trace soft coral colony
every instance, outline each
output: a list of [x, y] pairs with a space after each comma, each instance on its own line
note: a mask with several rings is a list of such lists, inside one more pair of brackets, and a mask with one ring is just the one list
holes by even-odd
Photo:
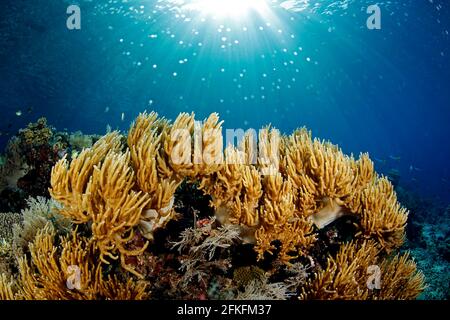
[[[358, 159], [345, 155], [336, 145], [313, 138], [306, 129], [299, 129], [289, 136], [281, 135], [278, 130], [268, 127], [260, 131], [258, 138], [249, 131], [244, 136], [238, 147], [230, 145], [223, 150], [222, 125], [217, 114], [212, 114], [201, 123], [196, 122], [193, 114], [180, 114], [173, 123], [153, 113], [143, 113], [136, 119], [125, 138], [117, 132], [109, 133], [71, 159], [64, 157], [52, 168], [50, 193], [53, 205], [50, 216], [35, 228], [29, 241], [19, 252], [14, 240], [3, 241], [2, 258], [10, 261], [0, 278], [0, 299], [136, 299], [157, 298], [159, 290], [167, 290], [166, 297], [215, 298], [214, 287], [230, 293], [226, 298], [248, 297], [318, 299], [415, 299], [424, 288], [423, 277], [407, 254], [395, 254], [403, 242], [408, 213], [398, 202], [393, 186], [385, 177], [377, 175], [368, 154], [361, 154]], [[198, 212], [194, 209], [177, 211], [181, 206], [196, 208], [195, 203], [188, 203], [180, 190], [200, 190], [210, 204], [211, 214]], [[372, 266], [379, 266], [381, 286], [372, 290], [367, 284]], [[255, 257], [240, 265], [233, 257], [250, 247]], [[73, 266], [78, 268], [79, 286], [68, 290], [67, 281], [72, 275]], [[201, 283], [200, 289], [190, 296], [180, 292], [188, 285], [196, 286], [196, 282]], [[172, 242], [166, 243], [162, 251], [156, 237], [163, 231]], [[15, 233], [31, 228], [26, 219], [15, 226]], [[169, 228], [187, 216], [192, 224]], [[335, 226], [344, 218], [345, 232]], [[200, 155], [198, 150], [208, 151]], [[169, 266], [168, 260], [176, 262]]]

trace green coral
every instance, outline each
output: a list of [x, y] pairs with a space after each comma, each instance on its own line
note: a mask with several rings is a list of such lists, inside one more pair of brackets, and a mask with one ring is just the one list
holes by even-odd
[[52, 128], [48, 127], [46, 118], [39, 118], [36, 123], [30, 123], [26, 128], [19, 131], [19, 136], [22, 141], [22, 144], [28, 145], [32, 145], [36, 146], [48, 144], [53, 134]]
[[10, 242], [11, 239], [12, 241], [13, 235], [12, 227], [14, 224], [18, 224], [22, 222], [22, 215], [17, 213], [0, 213], [0, 241], [3, 241]]
[[234, 270], [233, 277], [235, 282], [237, 283], [238, 287], [244, 287], [248, 286], [251, 282], [257, 281], [258, 282], [265, 283], [267, 280], [264, 270], [260, 269], [259, 267], [255, 266], [251, 265], [253, 266], [247, 266], [238, 268]]

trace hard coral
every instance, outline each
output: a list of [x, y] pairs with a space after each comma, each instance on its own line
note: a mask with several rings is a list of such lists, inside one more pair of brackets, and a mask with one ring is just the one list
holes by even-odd
[[25, 201], [28, 197], [49, 196], [48, 191], [50, 184], [50, 173], [53, 166], [60, 157], [59, 150], [55, 146], [53, 139], [54, 135], [53, 129], [48, 126], [45, 118], [41, 118], [35, 123], [30, 123], [26, 128], [19, 131], [17, 135], [10, 140], [7, 147], [5, 160], [4, 164], [0, 167], [0, 186], [1, 200], [0, 202], [1, 210], [10, 211], [19, 211], [25, 207]]

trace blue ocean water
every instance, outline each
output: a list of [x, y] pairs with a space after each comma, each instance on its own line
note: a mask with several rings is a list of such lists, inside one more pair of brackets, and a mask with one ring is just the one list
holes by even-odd
[[[2, 149], [11, 135], [31, 121], [43, 116], [57, 129], [90, 133], [105, 133], [106, 126], [126, 130], [139, 111], [152, 110], [172, 119], [180, 112], [195, 112], [199, 120], [217, 111], [229, 129], [259, 128], [269, 123], [287, 133], [302, 125], [312, 130], [313, 135], [337, 143], [347, 153], [369, 152], [379, 172], [399, 171], [402, 184], [423, 195], [450, 201], [449, 137], [450, 133], [450, 2], [443, 0], [396, 0], [376, 2], [380, 11], [381, 29], [369, 30], [367, 8], [376, 3], [372, 0], [296, 0], [283, 1], [259, 0], [51, 0], [2, 0], [0, 6], [0, 142]], [[80, 7], [81, 30], [68, 30], [66, 23], [70, 15], [66, 11], [71, 4]]]

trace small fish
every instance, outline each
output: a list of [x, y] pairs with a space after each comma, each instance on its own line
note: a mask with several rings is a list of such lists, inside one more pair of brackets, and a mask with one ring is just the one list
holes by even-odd
[[123, 122], [125, 119], [125, 113], [122, 113], [121, 116], [121, 121]]
[[104, 111], [104, 113], [108, 113], [110, 110], [111, 109], [107, 106]]
[[23, 111], [20, 110], [16, 111], [15, 115], [16, 113], [16, 117], [17, 115], [18, 117], [22, 116], [22, 112]]
[[400, 161], [401, 159], [401, 157], [395, 156], [390, 155], [389, 158], [392, 160], [396, 161]]
[[411, 165], [410, 164], [409, 170], [410, 172], [417, 171], [422, 171], [422, 169], [415, 167]]
[[386, 160], [382, 159], [374, 158], [375, 161], [383, 164], [386, 164]]

